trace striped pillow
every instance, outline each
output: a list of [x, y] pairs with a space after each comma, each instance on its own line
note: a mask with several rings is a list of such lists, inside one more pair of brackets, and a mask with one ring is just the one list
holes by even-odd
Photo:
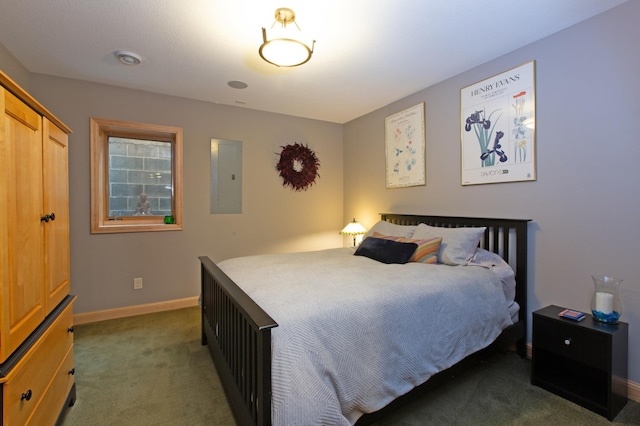
[[433, 264], [437, 263], [437, 258], [440, 247], [442, 241], [442, 237], [437, 237], [419, 240], [403, 237], [389, 236], [383, 235], [375, 231], [372, 236], [377, 238], [381, 238], [401, 242], [416, 243], [418, 246], [412, 257], [410, 258], [409, 262], [416, 262], [420, 263]]

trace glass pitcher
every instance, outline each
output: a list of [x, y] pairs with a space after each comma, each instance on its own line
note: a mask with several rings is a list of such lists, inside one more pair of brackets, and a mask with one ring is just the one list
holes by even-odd
[[596, 320], [604, 323], [617, 324], [622, 313], [622, 306], [619, 294], [619, 287], [623, 280], [613, 277], [605, 275], [593, 275], [592, 277], [595, 287], [595, 291], [591, 303], [592, 314]]

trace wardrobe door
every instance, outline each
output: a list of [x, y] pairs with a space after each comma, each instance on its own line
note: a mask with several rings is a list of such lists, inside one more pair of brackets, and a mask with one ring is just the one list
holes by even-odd
[[43, 117], [43, 138], [44, 208], [43, 215], [49, 215], [49, 220], [44, 223], [45, 253], [45, 284], [46, 314], [50, 313], [70, 292], [69, 208], [68, 203], [68, 135], [48, 120]]
[[43, 283], [44, 275], [43, 222], [41, 222], [43, 207], [42, 143], [41, 116], [8, 91], [1, 89], [4, 100], [4, 138], [0, 149], [4, 151], [3, 160], [4, 174], [2, 205], [3, 213], [0, 218], [4, 223], [1, 227], [6, 245], [6, 253], [3, 257], [1, 290], [2, 288], [2, 341], [0, 347], [0, 362], [4, 361], [30, 334], [43, 321], [45, 314]]

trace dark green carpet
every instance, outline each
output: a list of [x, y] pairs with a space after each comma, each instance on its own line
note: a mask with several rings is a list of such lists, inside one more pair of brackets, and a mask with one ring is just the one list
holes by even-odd
[[[196, 307], [76, 326], [75, 344], [77, 403], [67, 411], [63, 426], [110, 425], [126, 426], [187, 425], [235, 425], [207, 349], [200, 345], [200, 326], [199, 311]], [[438, 388], [375, 423], [379, 426], [396, 425], [611, 425], [640, 425], [640, 404], [631, 400], [613, 422], [530, 384], [530, 362], [511, 353], [496, 356], [460, 376], [453, 382]]]
[[74, 338], [77, 396], [75, 406], [68, 408], [63, 426], [86, 426], [169, 425], [173, 426], [212, 425], [233, 425], [234, 421], [207, 349], [200, 344], [199, 308], [189, 308], [75, 326]]
[[454, 381], [437, 388], [415, 401], [377, 422], [377, 426], [440, 425], [454, 425], [458, 426], [473, 425], [529, 425], [533, 426], [546, 425], [550, 426], [633, 425], [640, 425], [640, 404], [630, 400], [612, 423], [605, 418], [538, 387], [530, 384], [531, 362], [521, 358], [514, 353], [496, 355], [458, 376]]

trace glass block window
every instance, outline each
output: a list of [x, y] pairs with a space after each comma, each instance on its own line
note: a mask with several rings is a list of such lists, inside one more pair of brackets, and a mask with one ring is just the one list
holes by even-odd
[[182, 229], [182, 178], [181, 173], [182, 131], [178, 128], [91, 118], [92, 147], [92, 187], [92, 233], [156, 231]]

